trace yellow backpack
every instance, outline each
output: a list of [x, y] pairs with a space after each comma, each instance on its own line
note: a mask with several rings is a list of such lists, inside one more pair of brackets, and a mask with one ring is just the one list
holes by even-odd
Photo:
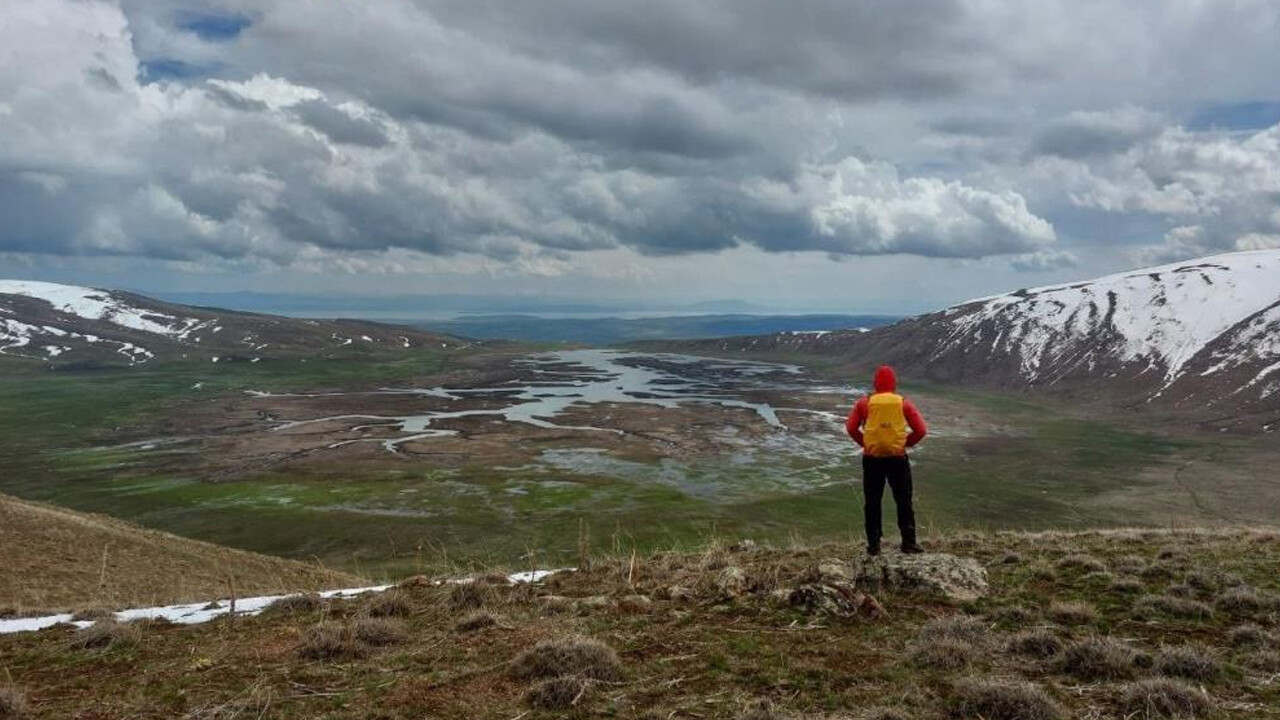
[[887, 392], [870, 395], [868, 402], [868, 414], [863, 428], [864, 454], [873, 457], [897, 457], [905, 453], [908, 428], [904, 412], [904, 400], [902, 396]]

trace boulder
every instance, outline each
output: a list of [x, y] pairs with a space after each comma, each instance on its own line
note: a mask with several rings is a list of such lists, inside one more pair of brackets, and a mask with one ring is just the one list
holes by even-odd
[[845, 618], [859, 616], [874, 620], [881, 618], [885, 614], [883, 608], [875, 598], [857, 590], [851, 583], [835, 583], [831, 584], [811, 583], [799, 587], [791, 591], [788, 599], [790, 604], [811, 613]]
[[863, 559], [855, 571], [855, 582], [859, 588], [874, 592], [890, 589], [927, 592], [953, 601], [971, 601], [985, 596], [990, 591], [986, 571], [975, 559], [940, 553], [912, 554], [887, 554]]
[[854, 569], [847, 563], [837, 559], [825, 559], [818, 564], [815, 575], [819, 582], [828, 583], [835, 583], [839, 582], [852, 583], [855, 579]]

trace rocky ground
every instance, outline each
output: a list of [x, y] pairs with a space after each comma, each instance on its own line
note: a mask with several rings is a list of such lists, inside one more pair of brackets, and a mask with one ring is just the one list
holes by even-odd
[[350, 602], [297, 596], [254, 618], [226, 618], [196, 627], [101, 622], [85, 630], [62, 628], [0, 638], [0, 661], [9, 687], [0, 693], [0, 718], [523, 718], [558, 717], [802, 719], [903, 718], [1014, 720], [1066, 718], [1280, 718], [1280, 533], [1272, 531], [1134, 531], [966, 534], [931, 539], [928, 555], [865, 560], [850, 546], [766, 548], [749, 542], [714, 543], [699, 553], [634, 554], [621, 547], [607, 556], [582, 556], [579, 571], [557, 573], [541, 584], [512, 586], [496, 575], [470, 583], [441, 585], [431, 578], [410, 578], [391, 591]]

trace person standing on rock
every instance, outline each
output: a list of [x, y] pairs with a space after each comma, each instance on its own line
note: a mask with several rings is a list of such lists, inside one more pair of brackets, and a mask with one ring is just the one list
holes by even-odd
[[912, 495], [912, 478], [907, 449], [919, 443], [927, 434], [927, 426], [922, 416], [913, 403], [896, 393], [897, 377], [892, 367], [884, 364], [874, 373], [874, 393], [858, 400], [846, 421], [846, 432], [862, 449], [864, 516], [868, 555], [879, 555], [882, 530], [882, 501], [886, 481], [892, 492], [897, 512], [897, 522], [901, 537], [901, 550], [905, 553], [923, 553], [917, 541]]

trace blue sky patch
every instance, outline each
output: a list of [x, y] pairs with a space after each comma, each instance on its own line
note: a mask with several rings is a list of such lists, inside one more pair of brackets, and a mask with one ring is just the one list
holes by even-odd
[[252, 24], [252, 20], [246, 16], [235, 14], [228, 15], [193, 11], [181, 11], [176, 18], [176, 26], [180, 29], [194, 34], [204, 40], [217, 42], [232, 40], [239, 36], [241, 32]]
[[1258, 101], [1244, 103], [1216, 105], [1206, 107], [1196, 112], [1187, 123], [1188, 128], [1194, 130], [1246, 130], [1270, 127], [1280, 122], [1280, 102], [1271, 102]]
[[206, 67], [171, 58], [155, 58], [141, 62], [141, 80], [145, 83], [156, 82], [164, 80], [177, 80], [208, 76], [210, 69]]

